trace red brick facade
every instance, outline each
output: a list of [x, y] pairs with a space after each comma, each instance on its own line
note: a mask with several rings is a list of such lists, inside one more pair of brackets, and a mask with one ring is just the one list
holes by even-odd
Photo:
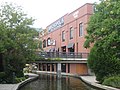
[[90, 17], [93, 13], [93, 4], [88, 3], [84, 5], [74, 11], [70, 13], [65, 15], [57, 20], [51, 24], [46, 28], [48, 32], [43, 37], [42, 35], [42, 40], [44, 45], [43, 46], [44, 51], [51, 52], [55, 51], [56, 52], [79, 52], [83, 53], [81, 52], [88, 53], [89, 51], [89, 49], [85, 49], [83, 46], [84, 42], [85, 42], [85, 38], [84, 38], [87, 33], [86, 32], [86, 28]]

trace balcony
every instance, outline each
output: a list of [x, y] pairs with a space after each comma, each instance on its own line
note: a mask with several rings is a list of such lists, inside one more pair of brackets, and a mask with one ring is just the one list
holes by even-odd
[[84, 60], [88, 58], [89, 53], [82, 53], [68, 52], [40, 52], [39, 55], [40, 57], [47, 58], [62, 58], [62, 60], [79, 60], [82, 59], [80, 60], [84, 59]]

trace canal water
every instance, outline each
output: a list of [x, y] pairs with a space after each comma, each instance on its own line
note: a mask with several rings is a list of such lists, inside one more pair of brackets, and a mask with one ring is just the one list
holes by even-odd
[[27, 84], [18, 90], [96, 90], [98, 89], [94, 89], [90, 87], [85, 84], [78, 78], [66, 76], [62, 76], [61, 79], [58, 79], [56, 75], [50, 75], [44, 74], [40, 74], [38, 79], [32, 82]]

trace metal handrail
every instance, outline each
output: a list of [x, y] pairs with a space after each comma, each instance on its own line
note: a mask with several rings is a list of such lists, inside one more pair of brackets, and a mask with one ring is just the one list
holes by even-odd
[[40, 57], [47, 58], [88, 58], [89, 53], [82, 53], [68, 52], [41, 52], [38, 54]]

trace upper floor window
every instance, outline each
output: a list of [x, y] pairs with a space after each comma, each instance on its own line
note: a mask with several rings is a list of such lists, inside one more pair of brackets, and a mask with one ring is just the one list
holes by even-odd
[[46, 40], [44, 40], [43, 43], [43, 48], [47, 47], [46, 46]]
[[65, 31], [62, 31], [62, 41], [65, 41]]
[[70, 29], [70, 39], [73, 39], [73, 34], [74, 28], [72, 26]]
[[83, 32], [84, 34], [83, 29], [83, 23], [80, 23], [79, 26], [79, 36], [83, 36]]
[[47, 46], [50, 46], [51, 44], [51, 39], [49, 37], [47, 40]]

